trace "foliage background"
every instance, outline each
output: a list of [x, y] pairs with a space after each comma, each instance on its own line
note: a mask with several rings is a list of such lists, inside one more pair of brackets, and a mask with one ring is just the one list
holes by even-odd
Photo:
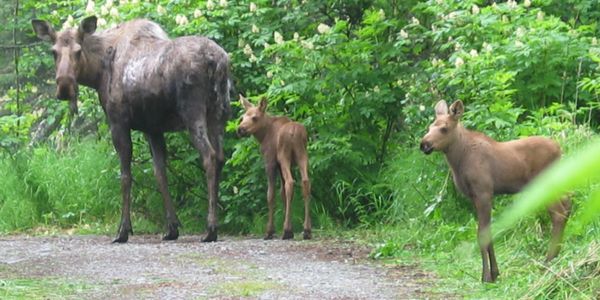
[[[593, 0], [463, 1], [330, 0], [322, 1], [263, 0], [247, 1], [84, 1], [60, 0], [46, 1], [12, 0], [0, 8], [0, 16], [8, 22], [0, 28], [0, 175], [0, 233], [54, 227], [114, 233], [120, 205], [118, 164], [103, 113], [92, 89], [80, 89], [80, 115], [69, 118], [67, 105], [53, 99], [53, 64], [48, 45], [37, 41], [29, 24], [32, 17], [48, 20], [58, 29], [64, 24], [76, 26], [83, 17], [94, 14], [100, 18], [100, 30], [140, 16], [158, 22], [172, 37], [197, 33], [214, 39], [231, 54], [236, 91], [256, 100], [260, 95], [268, 95], [270, 113], [284, 114], [305, 124], [309, 132], [314, 226], [325, 233], [356, 228], [371, 233], [367, 240], [378, 244], [372, 256], [400, 262], [416, 260], [442, 275], [441, 289], [487, 297], [518, 291], [515, 297], [598, 297], [599, 287], [593, 275], [599, 275], [598, 242], [600, 230], [597, 218], [582, 229], [577, 223], [578, 208], [599, 185], [592, 178], [574, 192], [575, 210], [561, 260], [541, 269], [538, 263], [547, 244], [548, 222], [545, 216], [528, 218], [502, 237], [497, 248], [504, 283], [482, 289], [478, 283], [479, 256], [475, 243], [475, 223], [470, 205], [454, 188], [441, 155], [423, 156], [416, 147], [432, 118], [434, 102], [461, 99], [466, 104], [465, 125], [501, 140], [533, 135], [551, 136], [560, 142], [567, 157], [597, 135], [600, 86], [600, 48], [598, 44], [600, 4]], [[234, 133], [240, 108], [234, 104], [234, 117], [227, 126], [226, 149], [228, 158], [221, 185], [220, 227], [224, 232], [262, 234], [266, 218], [266, 180], [256, 141], [237, 138]], [[170, 188], [185, 232], [202, 232], [205, 221], [206, 196], [201, 165], [184, 132], [168, 135]], [[149, 151], [141, 135], [134, 134], [134, 227], [137, 232], [161, 232], [164, 223], [162, 204], [154, 182]], [[294, 229], [302, 228], [300, 193], [295, 196]], [[496, 212], [503, 210], [513, 197], [496, 197]], [[281, 208], [275, 218], [282, 225]]]

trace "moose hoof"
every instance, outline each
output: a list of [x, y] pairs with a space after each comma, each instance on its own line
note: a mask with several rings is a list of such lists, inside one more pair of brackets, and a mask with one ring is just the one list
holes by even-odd
[[282, 239], [284, 240], [293, 239], [294, 235], [295, 234], [291, 231], [284, 231], [284, 233]]
[[176, 231], [171, 231], [167, 234], [164, 236], [163, 236], [162, 240], [167, 241], [173, 240], [177, 240], [179, 235], [178, 232], [178, 230], [174, 230]]
[[271, 232], [270, 232], [266, 234], [264, 238], [264, 240], [271, 240], [273, 239], [273, 235], [275, 235]]
[[304, 240], [308, 240], [312, 239], [312, 235], [311, 230], [304, 230], [303, 234], [303, 238]]
[[128, 240], [129, 234], [130, 232], [133, 236], [133, 230], [132, 232], [131, 226], [123, 225], [122, 224], [119, 228], [119, 230], [117, 236], [113, 241], [112, 243], [126, 243]]
[[168, 241], [169, 240], [177, 240], [179, 235], [178, 228], [180, 226], [179, 223], [175, 223], [173, 224], [169, 224], [168, 227], [168, 233], [164, 236], [163, 236], [162, 240]]
[[202, 241], [200, 242], [216, 242], [217, 240], [217, 232], [216, 228], [209, 228], [206, 236], [200, 240]]

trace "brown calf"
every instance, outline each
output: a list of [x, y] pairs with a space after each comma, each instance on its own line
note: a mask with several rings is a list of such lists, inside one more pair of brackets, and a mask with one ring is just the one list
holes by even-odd
[[[531, 137], [505, 142], [498, 142], [481, 133], [465, 129], [459, 121], [464, 111], [463, 103], [459, 101], [454, 102], [449, 108], [444, 100], [438, 102], [435, 108], [436, 118], [421, 142], [420, 148], [426, 154], [430, 154], [433, 150], [443, 152], [452, 171], [454, 182], [458, 189], [471, 200], [475, 207], [478, 220], [478, 240], [483, 264], [482, 281], [487, 282], [494, 282], [499, 274], [492, 243], [490, 239], [491, 235], [490, 224], [493, 195], [502, 194], [513, 194], [518, 192], [545, 168], [555, 161], [560, 158], [561, 152], [557, 143], [549, 139], [541, 137]], [[571, 202], [566, 198], [549, 206], [548, 210], [552, 221], [552, 235], [547, 256], [548, 261], [558, 254], [563, 231], [570, 212]]]
[[266, 113], [267, 103], [265, 98], [261, 99], [259, 106], [255, 106], [240, 95], [240, 101], [245, 110], [237, 131], [240, 136], [252, 135], [258, 140], [264, 160], [268, 181], [267, 199], [269, 212], [265, 239], [272, 239], [274, 232], [273, 220], [275, 184], [277, 172], [281, 177], [281, 197], [284, 202], [285, 214], [283, 239], [293, 239], [293, 234], [291, 222], [291, 203], [293, 195], [294, 180], [292, 176], [291, 167], [294, 163], [298, 165], [302, 179], [302, 187], [305, 209], [304, 230], [303, 239], [311, 239], [311, 224], [309, 203], [310, 199], [310, 184], [308, 173], [307, 134], [305, 127], [301, 124], [293, 121], [283, 116], [271, 116]]

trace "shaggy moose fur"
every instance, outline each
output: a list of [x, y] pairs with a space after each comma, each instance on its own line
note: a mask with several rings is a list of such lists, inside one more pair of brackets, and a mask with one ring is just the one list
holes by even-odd
[[[425, 154], [430, 154], [433, 150], [443, 152], [451, 169], [455, 184], [459, 190], [471, 200], [475, 207], [478, 220], [478, 238], [482, 259], [482, 282], [494, 282], [499, 274], [492, 243], [490, 225], [493, 195], [517, 193], [536, 176], [551, 164], [560, 158], [561, 152], [557, 143], [549, 139], [541, 137], [531, 137], [505, 142], [498, 142], [481, 133], [467, 130], [460, 124], [459, 120], [464, 111], [463, 103], [459, 101], [454, 102], [449, 109], [445, 101], [439, 101], [435, 107], [436, 117], [428, 132], [422, 139], [420, 147]], [[566, 198], [549, 206], [548, 210], [553, 226], [551, 239], [547, 256], [548, 261], [558, 254], [564, 228], [569, 215], [571, 202]]]
[[205, 37], [191, 36], [170, 39], [160, 26], [148, 20], [135, 20], [123, 23], [112, 29], [96, 33], [97, 18], [92, 16], [83, 20], [78, 28], [56, 32], [48, 22], [40, 20], [31, 20], [38, 37], [51, 42], [56, 68], [57, 98], [71, 101], [71, 108], [76, 108], [78, 83], [97, 90], [100, 102], [107, 116], [114, 146], [119, 155], [121, 165], [122, 215], [117, 237], [114, 242], [125, 243], [132, 232], [130, 211], [132, 176], [130, 167], [132, 156], [131, 130], [143, 131], [150, 145], [157, 182], [164, 201], [168, 230], [164, 240], [178, 239], [178, 227], [180, 226], [168, 188], [166, 174], [166, 148], [164, 133], [171, 131], [188, 130], [194, 145], [202, 156], [207, 181], [209, 204], [207, 234], [202, 241], [215, 241], [217, 237], [217, 210], [219, 178], [224, 161], [222, 142], [225, 124], [230, 112], [229, 94], [231, 86], [228, 55], [220, 46]]
[[260, 101], [259, 108], [253, 105], [240, 95], [240, 101], [245, 110], [244, 114], [238, 127], [238, 134], [242, 136], [253, 135], [259, 142], [265, 165], [268, 181], [267, 199], [269, 212], [265, 239], [272, 239], [274, 232], [273, 220], [274, 206], [274, 198], [276, 174], [279, 173], [281, 180], [281, 197], [284, 202], [285, 215], [283, 239], [293, 239], [293, 234], [291, 222], [291, 203], [293, 196], [294, 180], [292, 176], [291, 168], [294, 163], [298, 165], [302, 180], [302, 188], [305, 210], [304, 228], [303, 239], [311, 239], [310, 198], [310, 184], [308, 173], [307, 134], [305, 127], [301, 124], [293, 121], [283, 116], [271, 116], [266, 113], [267, 103], [264, 98]]

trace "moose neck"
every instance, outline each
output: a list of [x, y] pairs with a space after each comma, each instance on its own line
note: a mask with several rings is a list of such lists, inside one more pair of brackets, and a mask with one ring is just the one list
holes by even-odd
[[459, 123], [456, 128], [455, 133], [455, 137], [453, 141], [449, 144], [447, 149], [444, 152], [447, 161], [453, 171], [460, 170], [463, 162], [468, 154], [470, 150], [471, 139], [470, 132]]
[[265, 139], [276, 134], [273, 132], [275, 126], [273, 126], [274, 122], [273, 122], [275, 118], [269, 115], [265, 115], [264, 118], [266, 119], [263, 121], [265, 125], [254, 133], [254, 137], [262, 144], [264, 143]]
[[102, 76], [102, 58], [105, 53], [105, 46], [102, 38], [95, 35], [92, 35], [85, 38], [82, 44], [82, 58], [81, 63], [79, 66], [79, 74], [77, 79], [78, 83], [98, 90], [100, 87], [100, 83]]

